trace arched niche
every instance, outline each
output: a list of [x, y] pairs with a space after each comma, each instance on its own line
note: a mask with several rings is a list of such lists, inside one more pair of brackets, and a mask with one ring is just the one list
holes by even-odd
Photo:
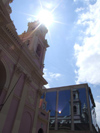
[[[7, 73], [5, 74], [6, 75], [5, 83], [4, 86], [3, 86], [4, 88], [8, 88], [9, 85], [9, 82], [10, 82], [10, 77], [11, 77], [10, 70], [6, 61], [3, 59], [0, 60], [1, 63], [3, 65], [4, 68], [3, 69], [4, 69], [4, 73]], [[0, 72], [1, 75], [1, 72]], [[2, 67], [2, 66], [1, 66]], [[1, 71], [1, 70], [0, 71]]]
[[26, 111], [28, 112], [25, 112], [23, 113], [20, 125], [19, 132], [17, 133], [31, 133], [32, 123], [32, 117], [30, 113], [31, 112]]
[[0, 61], [0, 96], [1, 94], [3, 89], [6, 82], [6, 76], [7, 78], [6, 74], [6, 70], [4, 64], [3, 65], [2, 61]]
[[38, 133], [44, 133], [42, 128], [41, 127], [38, 131]]
[[38, 44], [36, 51], [37, 54], [40, 58], [41, 52], [42, 49], [40, 44]]

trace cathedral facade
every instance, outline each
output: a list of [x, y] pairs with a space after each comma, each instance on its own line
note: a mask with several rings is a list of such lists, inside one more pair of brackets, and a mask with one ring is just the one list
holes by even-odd
[[28, 23], [28, 30], [20, 35], [17, 34], [15, 27], [11, 19], [10, 18], [11, 9], [9, 5], [9, 3], [13, 1], [11, 0], [1, 0], [0, 3], [0, 75], [1, 73], [0, 80], [0, 133], [47, 133], [48, 131], [48, 122], [49, 112], [46, 112], [44, 105], [45, 101], [42, 101], [40, 108], [39, 106], [40, 102], [40, 98], [42, 94], [42, 89], [43, 85], [47, 84], [46, 80], [43, 78], [43, 74], [44, 60], [46, 50], [48, 46], [47, 40], [45, 38], [47, 31], [46, 27], [44, 25], [40, 25], [38, 21]]

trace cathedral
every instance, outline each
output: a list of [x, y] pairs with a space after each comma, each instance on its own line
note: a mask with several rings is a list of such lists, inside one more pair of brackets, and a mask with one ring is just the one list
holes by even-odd
[[56, 133], [54, 132], [63, 133], [71, 132], [80, 133], [88, 133], [92, 132], [93, 133], [97, 133], [99, 130], [96, 120], [95, 109], [95, 104], [91, 90], [88, 84], [84, 84], [76, 85], [61, 87], [46, 89], [43, 86], [47, 84], [47, 82], [43, 76], [44, 60], [46, 51], [49, 46], [47, 41], [45, 37], [48, 31], [46, 27], [38, 21], [28, 23], [28, 27], [27, 31], [24, 31], [20, 36], [16, 31], [16, 29], [10, 17], [10, 14], [12, 11], [9, 5], [13, 0], [1, 0], [0, 3], [0, 75], [1, 73], [0, 80], [0, 133]]
[[47, 84], [47, 82], [43, 77], [44, 58], [47, 47], [49, 46], [46, 39], [45, 40], [45, 36], [48, 31], [44, 25], [39, 25], [41, 24], [37, 21], [29, 23], [28, 24], [28, 30], [20, 35], [17, 34], [15, 27], [10, 17], [11, 9], [9, 5], [12, 1], [13, 0], [1, 0], [0, 3], [0, 74], [1, 72], [0, 81], [0, 133], [47, 133], [48, 131], [48, 126], [49, 110], [47, 113], [43, 105], [47, 102], [42, 100], [41, 104], [39, 107], [40, 102], [40, 98], [42, 94], [42, 89], [43, 85]]

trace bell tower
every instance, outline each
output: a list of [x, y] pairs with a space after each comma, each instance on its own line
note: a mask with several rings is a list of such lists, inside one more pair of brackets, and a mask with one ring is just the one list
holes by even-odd
[[74, 116], [77, 115], [81, 115], [81, 104], [79, 98], [79, 93], [77, 89], [73, 90], [73, 108]]
[[21, 39], [24, 45], [26, 45], [26, 46], [32, 55], [35, 60], [36, 63], [38, 67], [42, 70], [43, 70], [44, 64], [44, 60], [46, 48], [50, 46], [47, 44], [47, 39], [46, 41], [45, 36], [48, 31], [46, 27], [42, 24], [39, 23], [39, 21], [34, 21], [36, 22], [32, 22], [28, 23], [28, 28], [27, 32], [25, 32], [20, 35], [20, 39]]

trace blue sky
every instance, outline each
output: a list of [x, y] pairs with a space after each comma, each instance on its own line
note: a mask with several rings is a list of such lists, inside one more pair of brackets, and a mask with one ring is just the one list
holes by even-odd
[[50, 11], [55, 8], [53, 15], [55, 20], [61, 22], [59, 23], [54, 23], [48, 28], [49, 32], [46, 37], [48, 41], [49, 46], [50, 46], [47, 50], [44, 64], [45, 64], [44, 72], [44, 76], [47, 81], [48, 81], [48, 85], [45, 87], [55, 87], [71, 85], [81, 83], [88, 83], [92, 90], [93, 95], [97, 106], [96, 109], [97, 114], [97, 119], [100, 126], [100, 121], [98, 118], [100, 118], [100, 63], [100, 10], [100, 0], [45, 0], [26, 0], [28, 1], [22, 0], [14, 0], [11, 4], [12, 12], [11, 17], [14, 23], [17, 30], [18, 34], [20, 34], [24, 31], [27, 30], [27, 26], [28, 22], [36, 20], [32, 15], [36, 15], [40, 12], [41, 8], [41, 4], [44, 9], [46, 9]]

